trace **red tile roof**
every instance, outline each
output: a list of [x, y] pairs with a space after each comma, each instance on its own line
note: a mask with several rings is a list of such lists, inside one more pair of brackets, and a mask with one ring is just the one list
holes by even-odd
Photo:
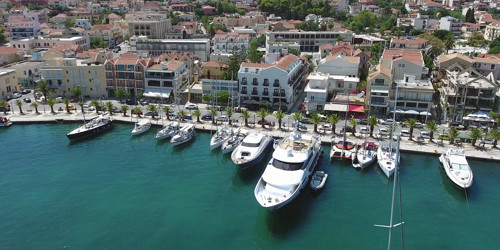
[[423, 61], [421, 52], [418, 50], [407, 50], [389, 49], [385, 49], [382, 57], [383, 59], [396, 60], [400, 60], [402, 59], [413, 63], [420, 66], [423, 66]]

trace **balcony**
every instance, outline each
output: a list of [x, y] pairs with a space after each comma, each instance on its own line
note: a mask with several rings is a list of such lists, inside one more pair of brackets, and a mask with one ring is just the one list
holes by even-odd
[[254, 95], [258, 95], [258, 91], [252, 91], [251, 94]]
[[247, 90], [241, 90], [241, 94], [247, 94]]
[[247, 81], [246, 80], [242, 80], [244, 81], [241, 81], [241, 85], [247, 85]]
[[268, 81], [264, 81], [263, 86], [269, 86], [269, 82]]
[[284, 97], [286, 96], [286, 93], [281, 93], [281, 96]]
[[262, 95], [265, 96], [269, 96], [269, 92], [263, 92]]
[[273, 87], [280, 87], [279, 83], [275, 83], [277, 82], [273, 83]]
[[277, 92], [273, 93], [273, 96], [279, 96], [279, 93], [275, 93]]
[[252, 83], [252, 85], [257, 86], [258, 86], [258, 83], [255, 79]]

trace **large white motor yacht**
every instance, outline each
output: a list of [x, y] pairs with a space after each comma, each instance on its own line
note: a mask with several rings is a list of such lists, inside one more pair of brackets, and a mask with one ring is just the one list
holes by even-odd
[[293, 131], [288, 137], [284, 138], [276, 148], [271, 159], [267, 165], [263, 174], [256, 185], [254, 192], [255, 197], [261, 206], [273, 210], [280, 208], [287, 204], [299, 195], [300, 191], [306, 186], [310, 176], [313, 172], [317, 164], [322, 151], [321, 143], [318, 138], [307, 134], [302, 134], [297, 131]]
[[195, 129], [195, 128], [194, 124], [186, 124], [181, 128], [177, 134], [173, 136], [170, 142], [171, 142], [173, 146], [175, 146], [180, 145], [189, 141], [194, 137]]
[[442, 164], [445, 171], [449, 179], [458, 187], [463, 189], [467, 189], [472, 185], [473, 181], [473, 173], [466, 159], [465, 151], [460, 149], [448, 149], [445, 153], [440, 156], [439, 159]]
[[233, 162], [243, 168], [251, 167], [257, 164], [264, 158], [266, 150], [272, 145], [273, 140], [271, 136], [261, 133], [250, 133], [245, 137], [241, 143], [232, 153], [231, 158]]
[[144, 133], [149, 130], [151, 126], [151, 122], [147, 119], [143, 119], [135, 123], [134, 129], [131, 132], [132, 135], [138, 135]]

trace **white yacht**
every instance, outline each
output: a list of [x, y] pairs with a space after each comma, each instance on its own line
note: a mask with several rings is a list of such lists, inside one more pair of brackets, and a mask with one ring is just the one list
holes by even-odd
[[377, 156], [378, 164], [381, 169], [388, 178], [393, 174], [396, 166], [396, 160], [398, 165], [400, 161], [400, 155], [397, 147], [392, 147], [387, 143], [383, 144], [381, 143], [378, 148], [377, 152]]
[[170, 122], [166, 124], [165, 124], [161, 130], [157, 132], [156, 136], [154, 137], [158, 140], [161, 140], [172, 137], [174, 135], [179, 131], [179, 123], [177, 122]]
[[210, 150], [213, 150], [221, 146], [222, 146], [222, 144], [230, 138], [231, 134], [231, 129], [228, 128], [224, 126], [217, 130], [215, 134], [212, 135], [210, 142]]
[[358, 147], [357, 151], [352, 159], [352, 164], [355, 169], [363, 169], [366, 167], [371, 165], [377, 158], [377, 147], [375, 143], [371, 142], [364, 142]]
[[221, 150], [222, 154], [226, 154], [234, 151], [235, 148], [238, 147], [243, 140], [247, 135], [248, 134], [248, 130], [241, 130], [239, 129], [231, 135], [229, 139], [224, 142], [221, 147]]
[[352, 159], [355, 153], [356, 149], [355, 145], [344, 137], [344, 139], [341, 138], [341, 139], [336, 142], [338, 143], [332, 143], [333, 145], [331, 146], [330, 155], [330, 159], [335, 159], [333, 158], [342, 159]]
[[181, 128], [177, 134], [173, 136], [170, 142], [171, 142], [173, 146], [175, 146], [180, 145], [189, 141], [194, 137], [195, 129], [195, 128], [194, 124], [186, 124]]
[[280, 208], [287, 204], [299, 195], [300, 191], [307, 185], [310, 176], [314, 171], [322, 151], [321, 143], [318, 138], [307, 134], [302, 134], [295, 130], [287, 137], [283, 139], [275, 150], [271, 159], [267, 165], [263, 174], [256, 185], [254, 192], [255, 197], [261, 206], [273, 210]]
[[272, 144], [273, 140], [271, 136], [260, 133], [251, 133], [246, 136], [241, 143], [232, 153], [231, 158], [233, 162], [243, 168], [246, 168], [258, 164], [264, 157], [267, 150]]
[[147, 119], [143, 119], [135, 123], [134, 129], [131, 132], [132, 135], [138, 135], [144, 133], [149, 130], [151, 126], [151, 122]]
[[460, 149], [448, 149], [445, 153], [440, 156], [439, 159], [442, 164], [445, 171], [449, 179], [458, 187], [463, 189], [467, 189], [472, 185], [473, 181], [473, 173], [466, 159], [465, 151]]

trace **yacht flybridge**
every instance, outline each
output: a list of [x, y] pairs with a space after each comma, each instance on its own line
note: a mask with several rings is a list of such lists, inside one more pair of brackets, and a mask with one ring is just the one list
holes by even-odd
[[463, 189], [467, 189], [472, 185], [473, 181], [473, 174], [471, 169], [466, 159], [465, 151], [460, 149], [448, 149], [445, 153], [440, 156], [439, 159], [442, 164], [445, 171], [449, 179], [458, 187]]

